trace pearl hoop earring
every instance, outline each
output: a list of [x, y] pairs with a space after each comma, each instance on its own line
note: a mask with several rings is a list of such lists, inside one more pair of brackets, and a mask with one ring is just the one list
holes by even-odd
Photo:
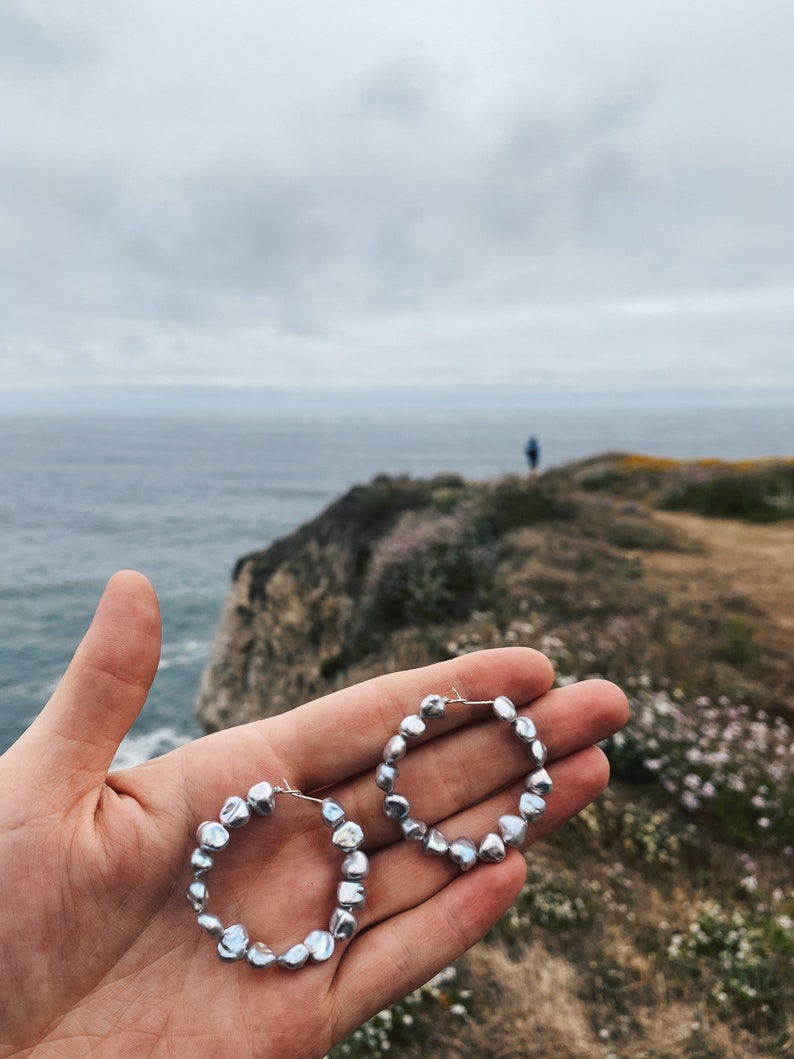
[[[547, 807], [544, 799], [553, 789], [552, 779], [545, 768], [548, 750], [538, 737], [534, 721], [518, 713], [510, 698], [501, 695], [492, 700], [466, 700], [453, 688], [454, 698], [433, 694], [426, 696], [421, 702], [418, 713], [406, 716], [400, 724], [398, 732], [387, 743], [383, 752], [383, 760], [375, 770], [375, 783], [384, 794], [384, 815], [399, 823], [405, 840], [421, 843], [423, 853], [441, 856], [447, 855], [463, 871], [471, 870], [478, 862], [497, 863], [505, 858], [505, 845], [521, 847], [526, 839], [528, 823], [539, 821]], [[524, 780], [525, 790], [518, 802], [519, 815], [507, 814], [500, 816], [497, 823], [498, 831], [489, 831], [478, 844], [466, 836], [449, 841], [440, 830], [410, 816], [411, 807], [408, 799], [396, 791], [395, 786], [399, 773], [397, 762], [405, 757], [411, 740], [417, 739], [426, 731], [427, 721], [444, 717], [448, 705], [491, 706], [496, 718], [509, 725], [517, 738], [528, 746], [531, 770]]]
[[[358, 928], [354, 912], [366, 906], [366, 894], [363, 882], [369, 871], [369, 858], [359, 849], [364, 837], [361, 825], [347, 819], [343, 807], [333, 798], [314, 798], [294, 789], [284, 780], [285, 786], [274, 786], [266, 781], [255, 784], [244, 798], [234, 795], [225, 800], [217, 820], [200, 823], [196, 833], [197, 847], [191, 855], [190, 864], [194, 878], [187, 891], [187, 899], [197, 916], [197, 924], [217, 942], [218, 955], [223, 962], [233, 963], [244, 959], [252, 968], [265, 968], [276, 965], [295, 971], [309, 962], [322, 963], [332, 956], [336, 943], [350, 939]], [[265, 942], [250, 940], [247, 929], [239, 922], [225, 928], [219, 917], [206, 912], [210, 894], [204, 877], [214, 865], [214, 857], [225, 849], [230, 840], [230, 831], [245, 826], [253, 815], [270, 816], [276, 810], [276, 796], [283, 794], [320, 805], [323, 822], [332, 829], [331, 844], [344, 855], [341, 866], [342, 879], [336, 892], [337, 906], [331, 914], [328, 930], [313, 930], [301, 941], [278, 956]]]

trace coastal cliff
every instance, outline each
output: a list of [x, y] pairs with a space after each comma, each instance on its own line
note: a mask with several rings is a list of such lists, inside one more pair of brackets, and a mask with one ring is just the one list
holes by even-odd
[[[747, 621], [747, 604], [737, 572], [730, 583], [704, 559], [703, 551], [725, 531], [712, 520], [667, 512], [680, 509], [744, 517], [745, 537], [752, 537], [752, 521], [777, 521], [791, 504], [790, 463], [733, 465], [608, 455], [577, 463], [536, 477], [470, 483], [451, 475], [426, 481], [381, 477], [353, 489], [290, 536], [238, 560], [197, 700], [197, 716], [207, 732], [273, 714], [386, 670], [426, 664], [470, 649], [524, 642], [550, 653], [566, 674], [602, 674], [625, 684], [648, 670], [672, 678], [671, 653], [694, 638], [712, 641], [731, 614], [735, 639]], [[726, 682], [752, 692], [764, 706], [790, 701], [787, 665], [761, 688], [748, 658], [732, 673], [730, 653], [712, 642], [708, 655], [677, 660], [675, 682], [688, 693]], [[754, 618], [753, 636], [764, 633], [774, 656], [787, 654], [776, 623], [761, 613]], [[754, 550], [750, 540], [736, 542], [738, 563]], [[689, 599], [695, 577], [698, 600]]]
[[426, 481], [382, 477], [353, 489], [292, 535], [238, 561], [196, 707], [207, 731], [271, 715], [364, 678], [492, 646], [527, 644], [550, 655], [560, 684], [598, 675], [613, 679], [628, 692], [633, 712], [625, 731], [606, 745], [614, 779], [605, 795], [549, 839], [527, 850], [528, 884], [492, 934], [441, 975], [377, 1017], [332, 1051], [332, 1059], [399, 1054], [404, 1059], [482, 1055], [498, 1057], [716, 1055], [743, 1058], [789, 1054], [794, 1035], [794, 727], [794, 682], [790, 662], [794, 630], [794, 461], [684, 462], [615, 454], [588, 459], [538, 476], [471, 483], [449, 475]]

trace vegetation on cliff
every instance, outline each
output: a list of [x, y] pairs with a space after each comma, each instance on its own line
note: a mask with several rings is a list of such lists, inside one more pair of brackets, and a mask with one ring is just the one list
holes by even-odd
[[380, 478], [354, 489], [295, 535], [239, 562], [199, 701], [199, 716], [209, 729], [266, 715], [385, 670], [416, 666], [484, 647], [525, 643], [551, 655], [561, 683], [599, 674], [621, 683], [633, 702], [628, 729], [607, 746], [615, 778], [608, 794], [554, 837], [528, 851], [529, 879], [522, 897], [493, 934], [444, 975], [376, 1019], [337, 1050], [340, 1055], [538, 1056], [748, 1056], [790, 1054], [794, 1044], [794, 739], [794, 681], [790, 668], [794, 555], [794, 460], [730, 465], [713, 461], [686, 463], [614, 454], [577, 463], [535, 478], [470, 483], [449, 475], [428, 481]]

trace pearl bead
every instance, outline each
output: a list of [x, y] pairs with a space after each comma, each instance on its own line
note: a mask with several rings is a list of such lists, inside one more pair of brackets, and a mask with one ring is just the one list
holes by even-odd
[[316, 963], [326, 962], [333, 954], [335, 947], [334, 939], [330, 932], [321, 930], [314, 930], [305, 939], [304, 944], [309, 954], [310, 959]]
[[197, 848], [192, 854], [190, 863], [194, 876], [198, 877], [209, 871], [213, 866], [213, 858], [201, 848]]
[[423, 822], [415, 820], [409, 817], [400, 820], [400, 825], [405, 839], [409, 841], [421, 841], [427, 832], [427, 825]]
[[407, 750], [407, 744], [403, 735], [395, 735], [389, 740], [384, 748], [383, 754], [384, 762], [388, 764], [392, 764], [404, 757]]
[[221, 937], [224, 931], [223, 924], [219, 918], [206, 912], [203, 912], [197, 916], [197, 924], [209, 935], [217, 939]]
[[450, 857], [464, 872], [471, 869], [477, 863], [477, 847], [473, 841], [467, 838], [458, 838], [449, 843], [448, 853]]
[[359, 825], [352, 821], [346, 821], [338, 826], [333, 833], [331, 841], [335, 847], [346, 852], [352, 851], [358, 848], [363, 840], [363, 831]]
[[425, 853], [440, 856], [445, 855], [449, 849], [449, 844], [442, 832], [434, 828], [430, 828], [426, 833], [422, 839], [422, 848]]
[[494, 701], [492, 709], [495, 716], [500, 720], [507, 722], [513, 722], [516, 718], [516, 708], [510, 699], [505, 696], [497, 696]]
[[243, 826], [250, 820], [250, 809], [246, 801], [238, 796], [230, 796], [224, 803], [220, 813], [220, 822], [228, 828], [235, 828]]
[[539, 820], [543, 815], [547, 805], [542, 797], [527, 790], [521, 797], [519, 803], [519, 811], [525, 819], [531, 822]]
[[404, 796], [396, 793], [391, 793], [386, 795], [383, 807], [384, 813], [389, 819], [396, 820], [401, 820], [407, 817], [410, 812], [410, 804]]
[[243, 924], [235, 924], [225, 929], [218, 943], [218, 954], [223, 962], [236, 962], [244, 957], [249, 943], [249, 936]]
[[376, 769], [376, 775], [375, 782], [379, 789], [387, 793], [393, 792], [396, 780], [399, 775], [399, 770], [396, 765], [390, 764], [383, 762]]
[[538, 766], [542, 766], [546, 763], [547, 755], [547, 748], [539, 739], [535, 739], [530, 743], [529, 748], [530, 757]]
[[411, 715], [404, 718], [400, 724], [399, 729], [399, 733], [406, 738], [419, 738], [426, 730], [426, 725], [424, 720], [418, 715]]
[[198, 913], [203, 912], [209, 898], [209, 892], [205, 882], [199, 879], [194, 879], [188, 888], [187, 893], [187, 898], [194, 910]]
[[291, 970], [295, 970], [303, 967], [309, 958], [309, 952], [305, 944], [300, 943], [293, 946], [286, 952], [277, 957], [278, 965]]
[[257, 969], [263, 969], [274, 965], [277, 959], [275, 954], [271, 948], [262, 942], [255, 942], [249, 946], [246, 951], [245, 958], [250, 966]]
[[538, 795], [548, 795], [553, 789], [553, 783], [549, 773], [542, 767], [534, 770], [526, 776], [524, 783], [527, 790]]
[[345, 812], [342, 806], [335, 800], [331, 798], [327, 798], [322, 801], [321, 810], [321, 816], [324, 823], [330, 827], [335, 827], [344, 821], [345, 817]]
[[357, 927], [357, 921], [355, 916], [349, 910], [339, 907], [332, 912], [329, 924], [329, 930], [335, 940], [348, 940], [355, 934]]
[[419, 715], [423, 718], [440, 718], [445, 715], [446, 707], [446, 703], [443, 697], [437, 694], [430, 694], [423, 699], [420, 705]]
[[364, 907], [366, 900], [365, 888], [361, 882], [346, 880], [338, 883], [337, 895], [337, 899], [339, 906], [350, 910]]
[[366, 878], [369, 873], [369, 860], [366, 854], [360, 850], [356, 850], [347, 854], [342, 862], [341, 871], [344, 878], [356, 880]]
[[490, 831], [483, 839], [480, 844], [478, 851], [478, 856], [482, 861], [490, 863], [496, 863], [502, 861], [506, 854], [504, 842], [500, 836]]
[[247, 796], [247, 802], [252, 811], [262, 816], [266, 816], [272, 814], [275, 809], [275, 791], [273, 785], [266, 781], [263, 781], [251, 787]]
[[527, 825], [526, 821], [523, 817], [510, 814], [499, 817], [498, 824], [503, 841], [507, 844], [517, 847], [521, 847], [525, 841], [527, 832]]
[[196, 835], [197, 841], [202, 850], [206, 852], [219, 852], [227, 847], [229, 840], [229, 833], [222, 824], [212, 821], [206, 821], [199, 825]]
[[525, 716], [517, 716], [513, 722], [513, 728], [516, 735], [520, 740], [530, 743], [536, 738], [537, 734], [536, 726], [530, 718]]

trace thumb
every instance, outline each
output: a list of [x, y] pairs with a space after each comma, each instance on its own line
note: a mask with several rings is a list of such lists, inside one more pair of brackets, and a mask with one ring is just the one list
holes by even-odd
[[110, 579], [88, 630], [50, 701], [9, 754], [22, 754], [29, 767], [29, 775], [39, 775], [42, 785], [62, 798], [66, 792], [78, 797], [103, 782], [116, 750], [142, 708], [155, 675], [160, 655], [160, 614], [155, 592], [147, 578], [133, 571], [121, 571]]

